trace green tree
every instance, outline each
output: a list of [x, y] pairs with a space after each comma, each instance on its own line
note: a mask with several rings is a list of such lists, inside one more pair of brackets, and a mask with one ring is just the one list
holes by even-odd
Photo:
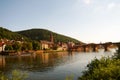
[[5, 50], [9, 51], [12, 50], [13, 50], [13, 49], [12, 45], [6, 45], [5, 48]]
[[15, 32], [13, 32], [7, 29], [0, 27], [0, 38], [5, 38], [11, 40], [21, 40], [22, 36], [26, 42], [27, 41], [30, 40], [26, 37], [19, 34]]
[[28, 50], [27, 45], [27, 43], [23, 43], [21, 49], [23, 51]]
[[80, 41], [73, 38], [62, 35], [55, 33], [48, 30], [42, 29], [30, 29], [32, 30], [27, 30], [18, 32], [18, 33], [27, 37], [33, 40], [37, 40], [37, 41], [41, 40], [45, 40], [50, 41], [50, 35], [52, 32], [53, 36], [54, 42], [56, 43], [60, 41], [61, 42], [66, 42], [70, 41], [76, 43], [83, 43], [81, 42]]
[[21, 43], [17, 42], [16, 41], [13, 45], [12, 44], [13, 50], [18, 51], [20, 51], [22, 46]]
[[31, 42], [28, 42], [27, 44], [28, 50], [32, 50], [33, 48], [33, 46]]
[[33, 50], [39, 50], [40, 48], [40, 43], [36, 41], [34, 41], [32, 42], [33, 48]]
[[120, 43], [118, 46], [118, 50], [116, 54], [116, 58], [119, 59], [120, 59]]
[[33, 48], [32, 43], [30, 42], [24, 42], [22, 45], [21, 51], [22, 49], [22, 51], [27, 50], [32, 50]]
[[87, 65], [88, 69], [87, 71], [84, 71], [83, 75], [78, 79], [81, 80], [120, 80], [120, 59], [106, 58], [102, 57], [104, 58], [99, 59], [101, 60], [96, 59], [91, 62], [91, 63]]

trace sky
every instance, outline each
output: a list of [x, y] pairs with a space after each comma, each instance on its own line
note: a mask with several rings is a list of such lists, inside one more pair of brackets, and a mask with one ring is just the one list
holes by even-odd
[[13, 31], [17, 31], [35, 28], [39, 28], [46, 29], [74, 38], [86, 43], [98, 43], [103, 42], [101, 43], [108, 42], [118, 42], [120, 41], [120, 37], [119, 33], [120, 29], [120, 0], [0, 0], [0, 26], [4, 28], [6, 28]]

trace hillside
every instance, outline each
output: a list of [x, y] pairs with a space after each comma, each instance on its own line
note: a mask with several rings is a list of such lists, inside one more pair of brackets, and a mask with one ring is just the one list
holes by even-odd
[[[71, 41], [76, 43], [80, 43], [80, 41], [77, 40], [70, 37], [69, 37], [59, 34], [56, 33], [45, 29], [29, 29], [31, 30], [27, 30], [16, 32], [27, 37], [33, 40], [46, 40], [50, 41], [50, 36], [52, 33], [54, 40], [54, 42], [60, 42], [58, 41], [63, 42], [67, 42]], [[81, 42], [81, 43], [82, 43], [83, 42]]]
[[22, 40], [20, 39], [24, 38], [24, 40], [28, 40], [28, 38], [24, 36], [17, 33], [11, 31], [7, 29], [0, 27], [0, 39], [3, 38], [9, 39], [12, 40]]

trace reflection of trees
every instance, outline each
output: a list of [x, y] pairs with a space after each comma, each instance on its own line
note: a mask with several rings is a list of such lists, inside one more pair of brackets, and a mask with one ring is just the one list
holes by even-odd
[[4, 56], [0, 56], [0, 70], [4, 68], [5, 66], [5, 57]]
[[4, 69], [7, 73], [11, 71], [11, 70], [18, 69], [28, 71], [34, 71], [41, 72], [51, 70], [55, 68], [53, 67], [55, 67], [66, 62], [68, 59], [64, 57], [69, 55], [67, 54], [69, 53], [42, 53], [37, 55], [32, 56], [34, 55], [26, 56], [9, 56], [4, 58], [6, 59], [4, 59], [6, 63], [5, 67], [4, 68]]

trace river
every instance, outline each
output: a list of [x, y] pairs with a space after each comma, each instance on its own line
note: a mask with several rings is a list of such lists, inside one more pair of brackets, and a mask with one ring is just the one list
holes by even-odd
[[82, 70], [83, 72], [86, 68], [87, 70], [86, 65], [91, 62], [94, 58], [98, 58], [99, 59], [104, 56], [107, 57], [107, 56], [111, 56], [114, 54], [109, 52], [99, 53], [95, 53], [97, 52], [91, 53], [74, 52], [72, 53], [63, 52], [60, 52], [56, 53], [41, 53], [36, 55], [32, 55], [16, 56], [0, 56], [0, 70], [4, 72], [4, 73], [9, 75], [11, 72], [11, 71], [16, 69], [27, 72], [28, 73], [28, 77], [27, 80], [66, 80], [64, 79], [68, 76], [73, 76], [74, 78], [74, 80], [77, 80], [78, 77], [82, 75]]

